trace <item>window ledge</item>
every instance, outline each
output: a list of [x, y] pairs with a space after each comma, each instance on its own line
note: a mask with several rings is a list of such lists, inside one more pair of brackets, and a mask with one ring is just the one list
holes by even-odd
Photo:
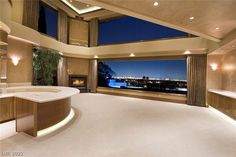
[[179, 94], [167, 93], [155, 92], [145, 91], [137, 90], [123, 89], [119, 89], [103, 87], [97, 87], [97, 92], [99, 93], [115, 95], [131, 97], [133, 97], [147, 99], [163, 101], [178, 103], [182, 103], [185, 104], [187, 103], [187, 99], [186, 95]]

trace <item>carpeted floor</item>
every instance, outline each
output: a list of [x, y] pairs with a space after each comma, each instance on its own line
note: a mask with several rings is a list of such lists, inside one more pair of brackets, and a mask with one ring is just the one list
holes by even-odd
[[25, 157], [117, 157], [236, 157], [236, 127], [231, 124], [220, 117], [207, 108], [196, 107], [180, 104], [139, 99], [98, 94], [80, 94], [72, 98], [72, 104], [75, 109], [79, 110], [80, 114], [67, 128], [50, 136], [38, 139], [31, 138], [22, 133], [16, 135], [4, 140], [0, 141], [0, 153], [15, 152], [20, 152]]

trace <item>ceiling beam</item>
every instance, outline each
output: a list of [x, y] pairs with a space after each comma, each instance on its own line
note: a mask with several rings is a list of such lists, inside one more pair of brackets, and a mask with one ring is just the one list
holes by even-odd
[[236, 49], [236, 29], [235, 29], [232, 31], [219, 42], [217, 43], [209, 41], [208, 46], [208, 53], [215, 54], [224, 54], [232, 51]]
[[102, 19], [117, 17], [122, 16], [121, 14], [113, 12], [108, 10], [103, 9], [101, 10], [100, 10], [84, 14], [80, 15], [80, 18], [81, 16], [84, 20], [88, 21], [94, 18], [98, 18], [100, 20], [104, 20]]

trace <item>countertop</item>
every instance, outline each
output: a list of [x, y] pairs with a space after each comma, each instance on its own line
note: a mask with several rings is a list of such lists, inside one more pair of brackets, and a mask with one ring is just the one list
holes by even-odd
[[229, 91], [217, 89], [211, 89], [207, 91], [209, 92], [216, 93], [217, 94], [231, 98], [236, 99], [236, 92]]
[[39, 103], [41, 103], [58, 100], [70, 97], [79, 93], [81, 92], [78, 89], [69, 87], [51, 86], [22, 86], [20, 87], [11, 87], [2, 89], [3, 91], [4, 92], [0, 94], [0, 98], [15, 97], [24, 99], [32, 101]]

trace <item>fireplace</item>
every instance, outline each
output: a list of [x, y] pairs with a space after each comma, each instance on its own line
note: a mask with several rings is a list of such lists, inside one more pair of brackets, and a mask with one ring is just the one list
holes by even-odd
[[77, 88], [82, 92], [87, 92], [87, 76], [85, 75], [69, 75], [69, 86], [72, 87]]

